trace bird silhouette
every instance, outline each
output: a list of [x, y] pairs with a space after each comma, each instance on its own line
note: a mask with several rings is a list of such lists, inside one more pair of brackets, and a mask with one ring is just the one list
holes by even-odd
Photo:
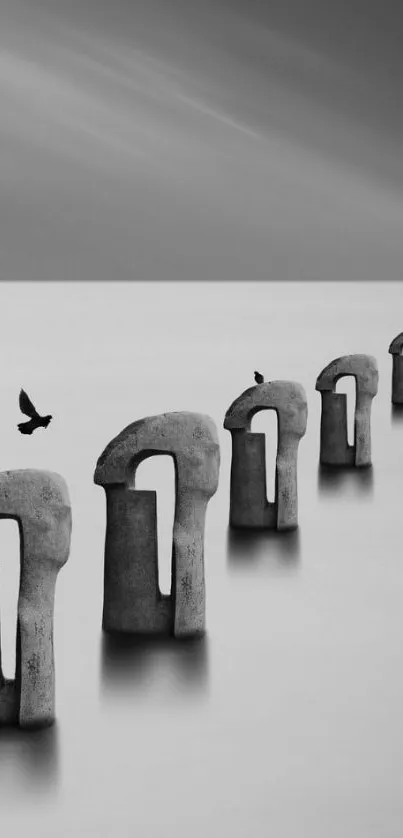
[[30, 421], [18, 424], [19, 431], [23, 434], [32, 434], [34, 430], [41, 427], [47, 428], [52, 418], [52, 415], [40, 416], [27, 394], [22, 388], [19, 397], [19, 405], [21, 412], [30, 417]]
[[254, 377], [257, 384], [260, 384], [264, 382], [264, 376], [260, 373], [258, 371], [254, 371]]

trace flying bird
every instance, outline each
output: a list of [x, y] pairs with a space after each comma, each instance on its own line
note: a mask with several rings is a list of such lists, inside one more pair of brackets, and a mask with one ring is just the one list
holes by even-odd
[[260, 373], [258, 371], [254, 371], [254, 377], [257, 384], [260, 384], [264, 382], [264, 376]]
[[18, 424], [19, 431], [23, 434], [32, 434], [34, 430], [41, 427], [47, 428], [52, 418], [52, 415], [40, 416], [27, 394], [22, 388], [19, 397], [19, 405], [21, 412], [30, 417], [30, 421]]

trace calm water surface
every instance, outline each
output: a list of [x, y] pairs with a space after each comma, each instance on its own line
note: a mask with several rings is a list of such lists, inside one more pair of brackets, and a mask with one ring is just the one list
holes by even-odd
[[[2, 468], [38, 467], [60, 471], [69, 483], [73, 513], [72, 553], [57, 582], [55, 621], [57, 724], [52, 730], [30, 735], [4, 729], [0, 734], [0, 806], [2, 827], [9, 835], [52, 836], [134, 836], [176, 838], [273, 834], [277, 838], [390, 838], [400, 836], [403, 813], [403, 605], [402, 499], [403, 495], [403, 414], [390, 409], [391, 359], [387, 351], [391, 339], [403, 328], [403, 288], [396, 284], [255, 284], [133, 285], [0, 285], [2, 313]], [[208, 507], [206, 536], [207, 636], [199, 642], [158, 641], [113, 643], [101, 633], [105, 495], [92, 481], [96, 459], [110, 439], [132, 421], [147, 415], [181, 409], [205, 412], [214, 417], [220, 433], [222, 462], [219, 488]], [[253, 382], [253, 369], [260, 369], [268, 379], [292, 379], [303, 383], [308, 395], [308, 426], [299, 451], [299, 530], [291, 534], [235, 535], [228, 530], [231, 435], [221, 427], [230, 402]], [[320, 397], [314, 388], [317, 375], [332, 358], [354, 352], [372, 353], [379, 361], [380, 381], [372, 412], [373, 470], [334, 476], [318, 469]], [[5, 673], [12, 676], [19, 534], [13, 521], [2, 521], [0, 528], [0, 595]], [[173, 470], [170, 458], [157, 458], [139, 467], [139, 488], [157, 488], [160, 519], [161, 588], [167, 591], [173, 506]], [[50, 428], [26, 439], [17, 434], [19, 387], [25, 387], [41, 411], [55, 416]], [[267, 413], [255, 418], [254, 429], [267, 431], [269, 491], [274, 492], [275, 424]], [[339, 388], [352, 395], [351, 383], [346, 379]]]

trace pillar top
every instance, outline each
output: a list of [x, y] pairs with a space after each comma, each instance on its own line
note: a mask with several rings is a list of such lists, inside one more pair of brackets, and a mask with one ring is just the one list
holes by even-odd
[[212, 475], [207, 461], [215, 461], [218, 469], [219, 459], [219, 443], [217, 430], [214, 421], [207, 415], [188, 412], [171, 412], [143, 418], [132, 423], [122, 430], [106, 447], [98, 459], [93, 481], [98, 485], [130, 482], [139, 463], [151, 455], [166, 454], [173, 456], [177, 466], [181, 463], [181, 477], [187, 481], [185, 474], [190, 478], [192, 473], [196, 482], [198, 473], [201, 480], [201, 472], [207, 468], [206, 474]]
[[249, 430], [252, 418], [257, 412], [267, 409], [275, 409], [281, 418], [284, 427], [293, 427], [298, 435], [303, 436], [306, 430], [307, 414], [307, 401], [305, 391], [302, 385], [296, 382], [279, 380], [279, 381], [264, 382], [251, 387], [246, 390], [231, 404], [226, 413], [224, 421], [224, 428], [228, 430]]
[[403, 347], [403, 331], [394, 338], [390, 344], [389, 349], [389, 353], [395, 355], [400, 355], [402, 351]]
[[369, 395], [376, 396], [378, 389], [378, 371], [377, 362], [375, 358], [369, 355], [363, 354], [352, 354], [337, 358], [330, 362], [322, 371], [317, 379], [315, 389], [318, 391], [333, 391], [337, 382], [341, 377], [348, 376], [354, 376], [360, 391], [365, 392]]

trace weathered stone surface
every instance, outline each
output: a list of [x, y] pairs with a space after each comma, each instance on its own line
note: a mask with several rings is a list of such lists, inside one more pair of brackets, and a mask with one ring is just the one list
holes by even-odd
[[389, 347], [389, 353], [393, 355], [392, 368], [392, 403], [398, 405], [403, 404], [403, 357], [402, 353], [403, 349], [403, 331], [392, 341]]
[[[178, 636], [201, 634], [205, 629], [204, 530], [207, 503], [217, 490], [219, 476], [220, 454], [217, 430], [212, 419], [204, 415], [185, 412], [174, 412], [142, 419], [129, 425], [109, 444], [98, 460], [93, 482], [104, 487], [106, 493], [107, 517], [105, 552], [103, 630], [136, 633], [168, 633]], [[135, 491], [135, 475], [138, 464], [151, 455], [168, 454], [174, 458], [176, 479], [176, 498], [173, 537], [171, 596], [164, 596], [159, 592], [156, 520], [156, 491]]]
[[[322, 404], [320, 447], [320, 463], [328, 465], [338, 465], [362, 467], [371, 465], [371, 438], [370, 421], [372, 400], [378, 391], [378, 372], [376, 359], [367, 355], [355, 354], [338, 358], [327, 365], [317, 378], [316, 389], [321, 392]], [[354, 430], [354, 445], [349, 447], [347, 432], [347, 403], [346, 394], [335, 392], [337, 381], [344, 376], [354, 376], [356, 384], [356, 396]]]
[[20, 580], [17, 621], [16, 670], [15, 681], [5, 680], [0, 669], [0, 724], [18, 724], [23, 727], [32, 727], [52, 724], [55, 716], [55, 679], [53, 645], [53, 621], [55, 586], [58, 572], [68, 559], [71, 533], [71, 510], [67, 485], [61, 476], [51, 472], [35, 470], [14, 470], [0, 473], [0, 518], [11, 518], [17, 520], [20, 533]]
[[[288, 381], [264, 382], [248, 389], [232, 403], [225, 416], [224, 427], [232, 433], [232, 453], [230, 499], [230, 523], [231, 527], [288, 530], [298, 526], [297, 483], [297, 463], [298, 445], [306, 430], [307, 418], [307, 402], [304, 389], [300, 384]], [[268, 503], [266, 487], [265, 448], [265, 434], [250, 432], [252, 418], [258, 411], [273, 408], [277, 412], [278, 427], [278, 442], [276, 462], [276, 494], [274, 503]]]

